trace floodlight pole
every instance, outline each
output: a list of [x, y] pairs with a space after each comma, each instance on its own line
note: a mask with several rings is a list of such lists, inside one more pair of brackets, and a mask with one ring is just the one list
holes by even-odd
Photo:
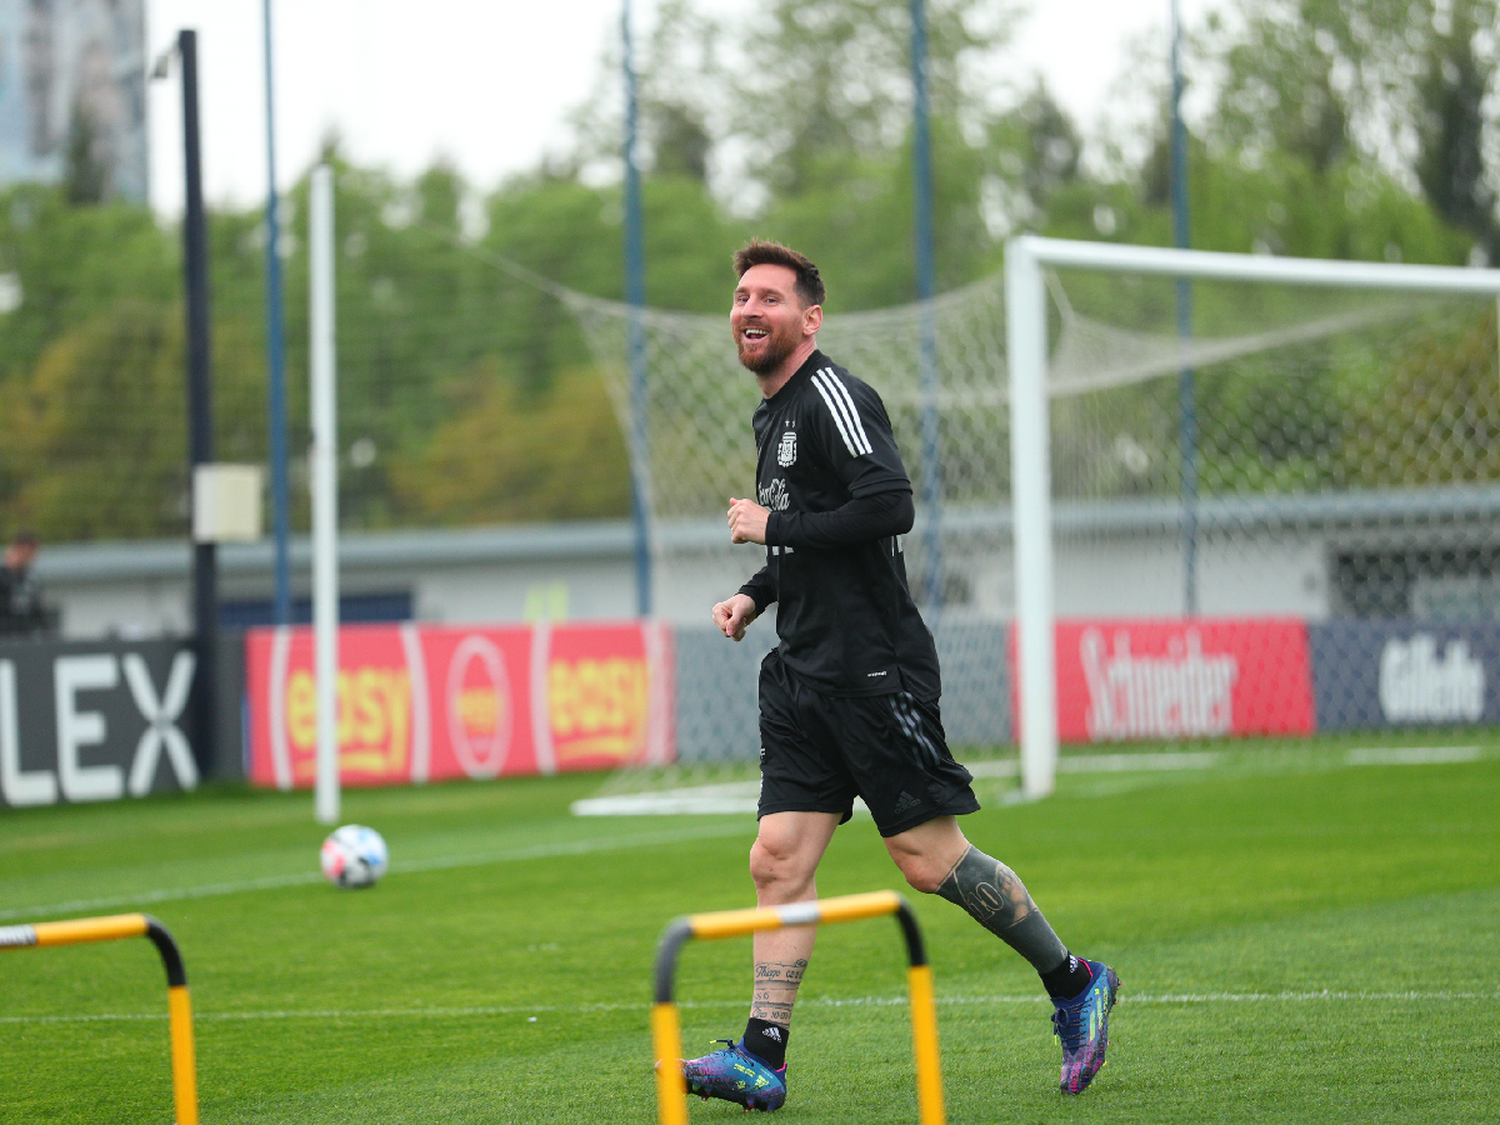
[[922, 470], [926, 562], [924, 580], [926, 605], [937, 610], [943, 601], [941, 526], [943, 484], [940, 446], [935, 315], [932, 302], [936, 294], [934, 245], [930, 118], [926, 78], [927, 58], [925, 0], [910, 0], [911, 26], [911, 68], [913, 88], [913, 164], [915, 260], [918, 298], [921, 303], [919, 357], [921, 390]]
[[266, 204], [266, 305], [268, 388], [268, 456], [270, 471], [273, 542], [273, 623], [279, 626], [291, 623], [291, 593], [289, 547], [289, 507], [287, 457], [287, 413], [285, 384], [283, 288], [281, 271], [277, 183], [276, 179], [272, 31], [272, 0], [264, 0], [263, 13], [268, 186]]
[[[211, 387], [210, 289], [206, 222], [202, 186], [196, 31], [185, 28], [179, 32], [177, 47], [182, 72], [185, 178], [185, 206], [183, 224], [190, 479], [195, 478], [197, 467], [214, 462]], [[193, 541], [193, 596], [196, 655], [194, 686], [196, 730], [192, 745], [200, 775], [208, 776], [214, 756], [217, 698], [218, 601], [217, 592], [217, 548], [214, 540]], [[194, 511], [201, 499], [194, 496]]]
[[626, 300], [629, 307], [628, 330], [629, 397], [631, 490], [635, 545], [637, 614], [644, 618], [652, 613], [652, 575], [648, 512], [649, 481], [648, 400], [644, 319], [645, 294], [642, 202], [638, 154], [638, 98], [634, 66], [630, 0], [623, 0], [621, 22], [623, 67], [626, 101], [626, 132], [623, 152], [625, 168], [624, 201]]

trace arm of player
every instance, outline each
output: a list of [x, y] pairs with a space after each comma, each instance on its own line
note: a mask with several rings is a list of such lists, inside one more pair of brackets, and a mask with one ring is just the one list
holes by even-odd
[[713, 617], [716, 627], [728, 638], [737, 642], [743, 639], [747, 628], [759, 614], [754, 601], [748, 594], [738, 592], [726, 600], [716, 604], [713, 608]]
[[732, 542], [813, 548], [829, 548], [874, 541], [909, 532], [914, 524], [914, 504], [909, 489], [895, 488], [886, 491], [854, 497], [838, 508], [828, 512], [772, 512], [748, 499], [732, 499], [728, 515]]
[[908, 533], [914, 524], [914, 503], [909, 489], [895, 489], [854, 497], [836, 509], [826, 512], [770, 512], [764, 533], [764, 541], [773, 545], [800, 548], [826, 549], [874, 541]]

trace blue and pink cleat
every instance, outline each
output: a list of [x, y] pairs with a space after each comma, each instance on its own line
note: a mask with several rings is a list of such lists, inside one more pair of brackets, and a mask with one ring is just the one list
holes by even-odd
[[704, 1099], [718, 1098], [742, 1105], [746, 1110], [775, 1111], [783, 1105], [786, 1097], [786, 1067], [776, 1070], [732, 1040], [720, 1040], [726, 1047], [699, 1058], [681, 1061], [682, 1070], [688, 1092]]
[[1100, 962], [1087, 961], [1093, 978], [1089, 986], [1077, 997], [1069, 1001], [1054, 1000], [1055, 1008], [1053, 1019], [1054, 1031], [1062, 1046], [1063, 1056], [1060, 1078], [1060, 1091], [1065, 1094], [1081, 1094], [1104, 1065], [1108, 1041], [1108, 1019], [1121, 982], [1114, 970]]

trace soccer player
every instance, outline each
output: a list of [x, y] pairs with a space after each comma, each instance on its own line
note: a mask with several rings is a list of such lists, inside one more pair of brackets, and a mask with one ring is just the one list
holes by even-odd
[[[825, 289], [814, 263], [788, 247], [756, 239], [738, 252], [730, 323], [740, 362], [756, 376], [763, 398], [752, 419], [757, 448], [756, 499], [731, 498], [727, 515], [731, 541], [766, 545], [766, 563], [737, 593], [713, 607], [713, 620], [726, 637], [738, 641], [756, 618], [776, 602], [778, 645], [763, 661], [759, 682], [762, 789], [750, 867], [760, 907], [815, 899], [815, 872], [837, 826], [850, 818], [856, 794], [868, 805], [889, 854], [911, 887], [955, 903], [1034, 966], [1054, 1004], [1053, 1025], [1063, 1049], [1060, 1090], [1081, 1094], [1105, 1061], [1109, 1015], [1120, 982], [1113, 968], [1072, 955], [1046, 921], [1015, 871], [968, 843], [955, 817], [978, 810], [969, 773], [947, 749], [939, 712], [940, 676], [934, 642], [909, 593], [901, 546], [914, 521], [912, 489], [879, 394], [816, 349]], [[751, 1013], [741, 1040], [682, 1065], [689, 1092], [772, 1112], [786, 1099], [786, 1054], [793, 1008], [817, 930], [809, 925], [755, 933]]]

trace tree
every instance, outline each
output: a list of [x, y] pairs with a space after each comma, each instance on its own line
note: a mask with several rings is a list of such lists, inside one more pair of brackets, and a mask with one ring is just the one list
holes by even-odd
[[453, 409], [421, 449], [399, 457], [392, 471], [397, 510], [422, 525], [468, 525], [520, 521], [623, 517], [630, 509], [629, 471], [623, 438], [602, 383], [591, 371], [571, 370], [559, 373], [545, 392], [528, 395], [488, 357], [469, 372]]
[[1498, 49], [1493, 34], [1500, 8], [1493, 0], [1240, 0], [1237, 20], [1212, 24], [1196, 49], [1201, 65], [1218, 68], [1220, 81], [1213, 111], [1204, 123], [1204, 135], [1214, 156], [1255, 165], [1285, 157], [1304, 161], [1316, 176], [1334, 175], [1342, 165], [1373, 168], [1423, 194], [1441, 216], [1478, 240], [1487, 249], [1496, 249], [1495, 185], [1500, 173], [1486, 139], [1481, 104], [1496, 83]]
[[[54, 339], [31, 372], [0, 387], [0, 429], [9, 435], [4, 447], [11, 487], [7, 507], [49, 541], [183, 536], [188, 529], [184, 325], [181, 303], [121, 299]], [[258, 354], [244, 344], [252, 332], [239, 320], [237, 332], [220, 323], [214, 353], [218, 454], [224, 459], [261, 459], [265, 446], [263, 379]]]
[[109, 184], [109, 169], [107, 161], [100, 156], [101, 138], [89, 108], [81, 99], [77, 99], [73, 106], [67, 143], [63, 181], [68, 202], [75, 205], [97, 204], [104, 201]]
[[1422, 112], [1415, 123], [1419, 146], [1414, 169], [1423, 190], [1440, 215], [1477, 238], [1491, 264], [1500, 263], [1500, 218], [1496, 211], [1496, 179], [1500, 169], [1487, 169], [1484, 157], [1486, 120], [1483, 104], [1488, 91], [1496, 85], [1496, 59], [1480, 57], [1481, 21], [1487, 17], [1493, 32], [1497, 6], [1482, 0], [1461, 0], [1452, 8], [1447, 29], [1438, 28], [1429, 45], [1426, 69], [1416, 87]]

